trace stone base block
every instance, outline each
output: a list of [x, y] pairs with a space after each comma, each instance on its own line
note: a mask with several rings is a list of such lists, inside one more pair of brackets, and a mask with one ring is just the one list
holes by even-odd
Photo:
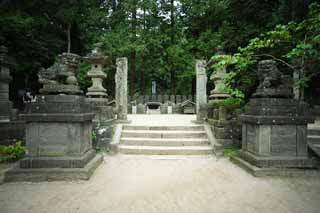
[[129, 124], [133, 121], [129, 120], [122, 120], [119, 119], [115, 120], [115, 123], [118, 124]]
[[319, 167], [319, 163], [320, 162], [315, 159], [306, 157], [300, 157], [294, 156], [296, 157], [284, 156], [273, 156], [267, 157], [257, 156], [251, 153], [244, 151], [240, 151], [240, 158], [241, 158], [246, 161], [255, 166], [261, 168], [315, 168]]
[[20, 140], [25, 141], [25, 123], [21, 121], [7, 121], [5, 122], [0, 122], [0, 145], [11, 145], [17, 142], [16, 141], [16, 140]]
[[253, 175], [253, 176], [258, 177], [278, 176], [283, 177], [306, 177], [310, 176], [315, 177], [320, 177], [320, 169], [313, 169], [293, 168], [260, 168], [253, 165], [247, 161], [243, 160], [242, 158], [233, 156], [230, 159], [232, 162], [238, 165]]
[[84, 168], [86, 164], [92, 160], [96, 154], [94, 150], [90, 150], [83, 155], [82, 156], [78, 156], [52, 157], [25, 157], [24, 159], [20, 160], [20, 167], [23, 168]]
[[95, 170], [103, 161], [103, 156], [97, 155], [83, 168], [40, 168], [26, 169], [18, 167], [13, 168], [13, 169], [6, 172], [4, 178], [4, 182], [31, 182], [52, 181], [66, 181], [85, 180], [89, 180]]

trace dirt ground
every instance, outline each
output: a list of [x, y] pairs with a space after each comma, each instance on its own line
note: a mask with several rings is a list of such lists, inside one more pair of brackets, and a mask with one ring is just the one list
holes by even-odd
[[264, 213], [320, 213], [320, 178], [255, 178], [240, 168], [233, 164], [226, 158], [218, 159], [213, 156], [203, 156], [199, 157], [169, 156], [165, 157], [114, 155], [116, 156], [106, 156], [103, 164], [98, 168], [93, 176], [89, 181], [73, 182], [12, 183], [7, 183], [0, 185], [0, 213], [72, 213], [76, 212], [85, 213], [114, 213], [119, 212], [128, 213], [177, 212], [182, 213], [186, 212], [195, 213], [207, 212], [211, 213], [215, 212]]

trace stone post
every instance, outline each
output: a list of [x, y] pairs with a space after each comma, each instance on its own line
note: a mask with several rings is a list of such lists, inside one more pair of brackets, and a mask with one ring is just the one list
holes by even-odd
[[12, 79], [10, 75], [9, 65], [8, 58], [8, 54], [7, 56], [8, 51], [6, 47], [4, 46], [0, 46], [0, 121], [9, 121], [10, 119], [12, 104], [9, 100], [9, 84]]
[[128, 62], [127, 58], [122, 57], [124, 58], [117, 58], [116, 61], [117, 69], [115, 77], [116, 87], [116, 102], [117, 120], [120, 121], [126, 122], [127, 120], [127, 95], [128, 93], [127, 88], [128, 68]]
[[196, 102], [197, 118], [197, 122], [203, 122], [206, 117], [207, 111], [207, 82], [206, 65], [206, 61], [204, 60], [197, 60], [196, 63]]

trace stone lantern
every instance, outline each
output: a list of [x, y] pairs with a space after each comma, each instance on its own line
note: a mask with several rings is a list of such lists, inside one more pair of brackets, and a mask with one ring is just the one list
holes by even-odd
[[87, 75], [92, 81], [92, 85], [87, 90], [86, 96], [87, 96], [86, 100], [95, 116], [93, 120], [93, 124], [94, 130], [96, 134], [96, 141], [95, 145], [100, 148], [106, 148], [111, 139], [113, 122], [115, 117], [113, 108], [110, 104], [108, 100], [108, 96], [107, 91], [103, 86], [103, 81], [107, 76], [103, 71], [103, 67], [107, 61], [107, 57], [102, 54], [101, 47], [101, 43], [97, 43], [94, 50], [83, 59], [92, 66]]
[[9, 83], [10, 83], [12, 79], [10, 75], [9, 65], [10, 67], [10, 65], [7, 53], [8, 53], [8, 49], [4, 46], [0, 46], [0, 120], [5, 121], [9, 121], [10, 119], [12, 104], [9, 100]]
[[94, 98], [102, 98], [106, 99], [108, 95], [107, 96], [106, 90], [103, 86], [102, 84], [104, 79], [106, 79], [107, 75], [102, 70], [107, 58], [102, 54], [101, 49], [100, 50], [101, 45], [102, 44], [98, 43], [93, 51], [84, 58], [90, 65], [91, 63], [91, 69], [87, 74], [88, 77], [91, 78], [92, 82], [92, 86], [88, 88], [88, 92], [86, 94], [87, 97]]
[[[225, 78], [227, 74], [226, 71], [225, 67], [224, 69], [218, 70], [211, 75], [210, 78], [214, 83], [215, 87], [210, 93], [209, 99], [209, 103], [224, 100], [230, 97], [230, 96], [226, 91], [226, 87], [224, 83]], [[216, 54], [217, 55], [224, 55], [224, 53], [220, 48]]]

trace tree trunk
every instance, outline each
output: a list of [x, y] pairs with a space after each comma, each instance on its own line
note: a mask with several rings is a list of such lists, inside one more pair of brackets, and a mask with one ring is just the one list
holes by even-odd
[[70, 53], [71, 51], [71, 23], [68, 23], [67, 26], [66, 30], [67, 42], [67, 52]]
[[[174, 0], [171, 0], [171, 9], [170, 13], [171, 25], [171, 45], [175, 44], [174, 43], [175, 37], [175, 26], [174, 9]], [[172, 65], [170, 69], [171, 81], [171, 94], [174, 95], [176, 91], [176, 71], [174, 67], [174, 66], [173, 62]]]
[[[131, 53], [130, 60], [131, 65], [130, 76], [130, 96], [134, 96], [135, 92], [135, 88], [136, 70], [136, 52], [134, 48]], [[136, 41], [136, 37], [137, 19], [137, 7], [136, 3], [137, 3], [136, 1], [132, 12], [132, 41], [133, 43]]]

